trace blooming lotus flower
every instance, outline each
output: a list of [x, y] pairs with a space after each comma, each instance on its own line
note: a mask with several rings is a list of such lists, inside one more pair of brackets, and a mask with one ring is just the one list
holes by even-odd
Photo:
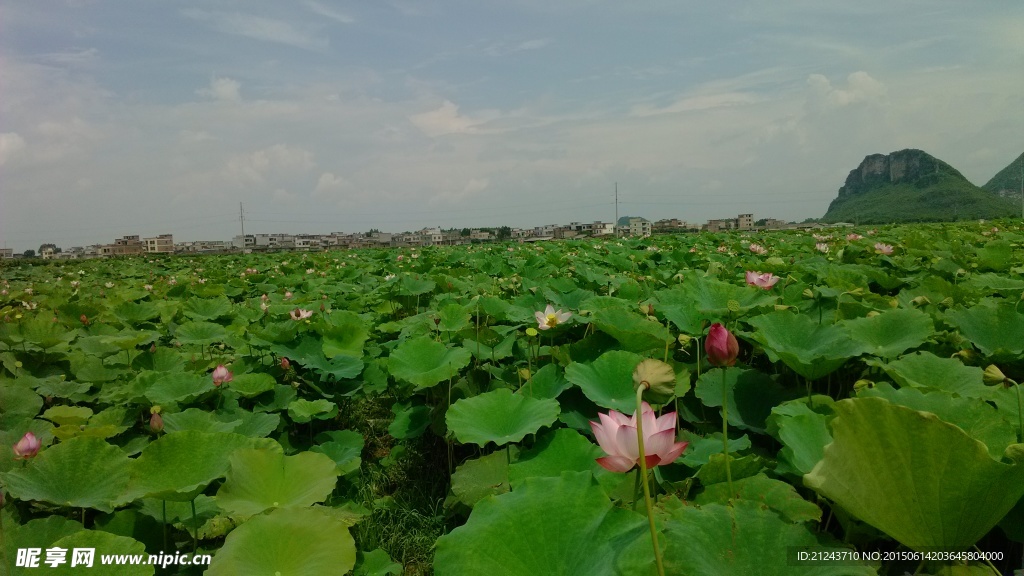
[[535, 311], [535, 317], [538, 322], [538, 329], [543, 330], [547, 330], [567, 321], [571, 318], [572, 314], [568, 312], [564, 312], [560, 309], [556, 311], [551, 304], [547, 304], [545, 311]]
[[[598, 443], [608, 456], [596, 459], [597, 463], [611, 472], [626, 472], [640, 464], [636, 412], [630, 418], [613, 409], [608, 414], [598, 413], [601, 423], [589, 422]], [[688, 442], [675, 442], [676, 411], [657, 417], [647, 402], [643, 402], [642, 409], [643, 440], [645, 451], [645, 463], [648, 468], [671, 463], [677, 459], [688, 446]]]
[[24, 291], [25, 294], [32, 295], [34, 292], [35, 291], [31, 288], [25, 288]]
[[876, 253], [887, 255], [891, 255], [894, 249], [893, 246], [882, 243], [876, 243], [874, 246]]
[[115, 285], [111, 282], [106, 282], [104, 285], [107, 289], [115, 287], [113, 286]]
[[150, 284], [146, 284], [142, 287], [147, 291], [151, 291], [153, 290], [153, 286]]
[[77, 289], [80, 284], [80, 282], [76, 280], [70, 282], [70, 286], [74, 289]]
[[286, 291], [283, 298], [287, 300], [292, 298], [293, 297], [293, 293], [289, 291]]
[[404, 260], [404, 255], [398, 255], [396, 259], [399, 263], [400, 262]]
[[705, 342], [705, 347], [707, 356], [710, 363], [715, 366], [734, 366], [739, 350], [738, 343], [734, 335], [730, 332], [720, 323], [714, 323], [711, 327]]
[[297, 308], [289, 312], [290, 317], [294, 320], [300, 320], [308, 318], [312, 316], [313, 312], [305, 309]]
[[852, 233], [847, 235], [847, 237], [846, 237], [848, 241], [854, 241], [859, 240], [863, 238], [864, 237], [860, 235], [855, 233]]
[[762, 255], [767, 253], [767, 249], [760, 245], [752, 242], [749, 246], [750, 251], [756, 254]]
[[827, 244], [823, 243], [817, 243], [815, 246], [816, 250], [823, 253], [828, 253], [829, 251], [829, 247]]
[[728, 250], [727, 246], [723, 245], [717, 248], [717, 251], [720, 253], [726, 253]]
[[771, 273], [764, 273], [753, 271], [747, 271], [745, 276], [747, 285], [755, 286], [767, 290], [771, 289], [778, 281], [779, 277], [775, 276]]
[[219, 386], [223, 383], [232, 381], [233, 377], [233, 373], [228, 370], [224, 365], [218, 365], [216, 369], [213, 371], [212, 376], [213, 382], [215, 386]]
[[16, 459], [29, 459], [35, 457], [41, 448], [41, 442], [33, 433], [27, 432], [19, 441], [12, 446], [13, 451]]

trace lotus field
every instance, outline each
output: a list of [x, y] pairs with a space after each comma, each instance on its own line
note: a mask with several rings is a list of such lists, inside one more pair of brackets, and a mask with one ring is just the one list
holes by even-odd
[[[0, 559], [10, 573], [183, 574], [237, 575], [426, 574], [449, 576], [880, 574], [1008, 574], [1020, 567], [1024, 537], [1024, 420], [1020, 384], [1024, 369], [1024, 232], [1018, 222], [699, 235], [406, 249], [6, 263], [0, 295], [0, 460]], [[48, 567], [47, 549], [93, 548], [99, 554], [211, 554], [210, 566]], [[36, 569], [18, 562], [29, 547], [43, 550]]]

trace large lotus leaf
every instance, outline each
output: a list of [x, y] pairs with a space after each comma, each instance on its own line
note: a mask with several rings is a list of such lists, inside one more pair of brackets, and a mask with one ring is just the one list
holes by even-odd
[[838, 368], [847, 360], [865, 352], [865, 346], [853, 340], [843, 327], [830, 324], [820, 324], [805, 315], [781, 311], [752, 318], [747, 322], [756, 330], [748, 336], [762, 345], [772, 361], [781, 361], [803, 377], [812, 380], [825, 376]]
[[510, 442], [519, 442], [524, 437], [554, 423], [560, 411], [558, 402], [552, 399], [537, 399], [514, 393], [508, 389], [503, 388], [469, 398], [460, 399], [450, 406], [446, 415], [447, 428], [453, 432], [459, 442], [485, 445], [489, 442], [493, 442], [500, 446]]
[[1001, 458], [1008, 446], [1017, 440], [1017, 426], [1004, 419], [993, 406], [980, 399], [970, 398], [955, 398], [942, 391], [923, 392], [913, 388], [895, 389], [886, 383], [880, 383], [872, 388], [865, 388], [858, 393], [858, 397], [881, 397], [893, 403], [920, 411], [933, 413], [946, 422], [956, 425], [973, 438], [985, 442], [991, 456], [996, 459]]
[[795, 547], [819, 548], [824, 544], [806, 525], [789, 523], [771, 510], [756, 502], [741, 499], [733, 502], [731, 506], [718, 504], [673, 506], [665, 523], [664, 536], [664, 560], [666, 573], [678, 576], [733, 576], [738, 574], [779, 575], [801, 574], [819, 576], [847, 576], [872, 575], [876, 572], [867, 566], [835, 563], [821, 563], [802, 565], [789, 561]]
[[[100, 576], [152, 576], [155, 572], [155, 567], [147, 563], [149, 556], [144, 545], [135, 539], [95, 530], [79, 530], [52, 543], [49, 548], [61, 548], [67, 550], [66, 558], [67, 562], [54, 568], [46, 567], [45, 573], [68, 576], [78, 576], [84, 573]], [[128, 564], [104, 564], [101, 560], [101, 555], [137, 555], [143, 557], [143, 563], [134, 565]], [[72, 566], [75, 549], [93, 549], [95, 553], [91, 567], [86, 568], [82, 565]]]
[[769, 292], [749, 288], [696, 274], [689, 274], [682, 285], [678, 288], [658, 292], [657, 297], [662, 304], [684, 306], [697, 311], [706, 319], [722, 318], [734, 313], [745, 314], [754, 308], [772, 305], [778, 298]]
[[510, 490], [509, 481], [509, 469], [508, 456], [505, 450], [501, 450], [475, 459], [469, 460], [458, 466], [451, 478], [451, 489], [455, 500], [467, 506], [472, 507], [479, 501], [486, 497], [505, 493]]
[[449, 348], [427, 336], [420, 336], [403, 342], [389, 356], [389, 370], [392, 376], [408, 381], [420, 388], [428, 388], [455, 376], [463, 368], [468, 365], [471, 359], [471, 353], [463, 348]]
[[[84, 529], [81, 523], [56, 515], [31, 520], [20, 526], [12, 522], [8, 523], [9, 518], [4, 512], [0, 511], [5, 517], [3, 521], [5, 529], [3, 543], [6, 547], [6, 557], [9, 562], [14, 559], [19, 548], [47, 548], [54, 542], [64, 537]], [[41, 562], [46, 559], [44, 553], [41, 558], [40, 566], [47, 566]], [[0, 555], [4, 551], [0, 549]]]
[[319, 399], [314, 401], [303, 399], [299, 399], [290, 403], [288, 407], [288, 415], [294, 422], [301, 423], [309, 422], [314, 418], [321, 420], [332, 418], [337, 414], [337, 405], [325, 399]]
[[733, 500], [745, 500], [762, 504], [769, 507], [790, 522], [821, 521], [822, 511], [817, 505], [802, 498], [792, 485], [783, 481], [770, 478], [760, 473], [749, 477], [733, 481], [734, 492], [730, 494], [728, 483], [718, 483], [709, 485], [700, 493], [694, 497], [694, 503], [701, 505], [714, 503], [727, 504]]
[[592, 322], [595, 327], [613, 337], [627, 350], [637, 352], [652, 350], [664, 350], [667, 344], [674, 340], [667, 327], [623, 308], [616, 307], [599, 310], [594, 314]]
[[[714, 433], [704, 437], [684, 429], [680, 433], [679, 441], [687, 441], [689, 445], [678, 462], [692, 468], [699, 468], [709, 462], [712, 455], [723, 453], [723, 446], [721, 433]], [[730, 437], [729, 444], [730, 452], [737, 453], [749, 449], [752, 444], [750, 438], [744, 434], [738, 438]]]
[[344, 475], [350, 474], [359, 470], [361, 463], [361, 454], [365, 444], [363, 436], [357, 432], [350, 430], [336, 430], [326, 432], [317, 436], [316, 440], [321, 443], [311, 447], [310, 451], [324, 454], [332, 459], [335, 463], [339, 474]]
[[363, 369], [363, 363], [362, 359], [342, 354], [328, 360], [324, 353], [320, 340], [312, 336], [305, 336], [298, 346], [292, 347], [277, 345], [270, 348], [277, 356], [284, 356], [301, 365], [315, 370], [324, 376], [333, 376], [338, 379], [347, 378], [355, 378]]
[[200, 321], [187, 322], [179, 326], [175, 332], [175, 337], [184, 344], [191, 344], [206, 345], [223, 341], [227, 338], [228, 334], [224, 326], [210, 322]]
[[619, 350], [614, 350], [605, 353], [592, 363], [587, 364], [574, 362], [566, 368], [565, 377], [568, 381], [578, 386], [590, 400], [601, 407], [617, 410], [626, 414], [632, 414], [636, 409], [636, 394], [632, 377], [633, 371], [643, 358], [635, 353]]
[[758, 371], [731, 367], [723, 369], [713, 369], [701, 375], [696, 385], [695, 394], [706, 407], [721, 408], [723, 396], [722, 391], [723, 380], [728, 392], [728, 419], [730, 424], [739, 428], [762, 432], [766, 431], [766, 421], [773, 407], [784, 401], [792, 398], [798, 393], [784, 388], [768, 375]]
[[218, 503], [221, 508], [236, 517], [252, 516], [273, 508], [304, 507], [324, 501], [334, 489], [338, 475], [335, 462], [327, 456], [313, 452], [302, 452], [292, 456], [285, 456], [280, 451], [249, 449], [243, 448], [235, 451], [230, 457], [230, 467], [224, 483], [217, 492]]
[[[831, 424], [834, 441], [826, 448], [823, 460], [804, 478], [805, 484], [858, 518], [881, 530], [907, 547], [917, 550], [933, 547], [965, 549], [991, 530], [1024, 494], [1024, 463], [1004, 463], [992, 459], [985, 444], [969, 436], [961, 429], [939, 419], [936, 415], [896, 405], [880, 398], [857, 398], [837, 402], [834, 407], [837, 415]], [[1024, 446], [1012, 445], [1006, 453], [1018, 457], [1024, 450]]]
[[23, 321], [20, 329], [25, 342], [35, 345], [45, 350], [65, 345], [74, 340], [78, 333], [77, 329], [68, 331], [64, 326], [52, 321], [51, 317], [38, 316]]
[[783, 445], [777, 460], [776, 473], [801, 476], [811, 471], [818, 462], [823, 458], [825, 447], [833, 441], [828, 423], [832, 416], [831, 398], [827, 407], [819, 404], [817, 411], [808, 406], [805, 400], [796, 400], [785, 403], [773, 409], [768, 421], [769, 430]]
[[231, 302], [224, 296], [210, 298], [191, 298], [186, 301], [183, 308], [183, 313], [191, 319], [203, 321], [216, 319], [227, 315], [231, 313], [232, 307]]
[[85, 425], [93, 414], [92, 409], [82, 406], [72, 406], [62, 405], [52, 407], [48, 409], [42, 414], [42, 418], [49, 420], [58, 425]]
[[238, 422], [237, 426], [232, 431], [232, 432], [254, 438], [260, 438], [265, 437], [277, 429], [280, 423], [281, 419], [278, 414], [272, 414], [253, 412], [242, 409], [231, 412], [218, 413], [217, 417], [219, 420], [231, 423]]
[[19, 380], [12, 382], [3, 382], [0, 386], [0, 424], [4, 424], [1, 428], [6, 428], [7, 423], [26, 417], [33, 417], [37, 415], [44, 402], [42, 397], [30, 389], [26, 382]]
[[[755, 475], [765, 469], [765, 461], [757, 455], [751, 454], [740, 457], [730, 456], [728, 470], [726, 464], [726, 459], [721, 447], [719, 453], [710, 455], [707, 463], [702, 466], [694, 476], [705, 486], [721, 483], [727, 483], [730, 474], [734, 481]], [[736, 449], [730, 443], [729, 448], [730, 453], [734, 453]]]
[[449, 303], [440, 308], [437, 315], [437, 330], [444, 332], [457, 332], [469, 327], [471, 316], [466, 307], [455, 303]]
[[394, 404], [391, 410], [396, 416], [388, 428], [389, 434], [396, 439], [402, 440], [416, 438], [422, 435], [429, 426], [431, 409], [425, 405], [404, 402]]
[[436, 283], [432, 280], [407, 277], [402, 277], [400, 283], [400, 289], [399, 294], [405, 296], [415, 296], [425, 294], [433, 291], [436, 287]]
[[122, 450], [98, 438], [78, 437], [58, 444], [42, 451], [24, 467], [16, 467], [9, 472], [6, 478], [7, 489], [13, 497], [25, 500], [43, 501], [72, 508], [93, 508], [109, 513], [113, 508], [130, 500], [124, 496], [129, 480], [129, 460]]
[[988, 389], [983, 382], [983, 369], [976, 367], [968, 367], [955, 358], [941, 358], [929, 352], [917, 352], [881, 366], [884, 371], [900, 385], [909, 387], [940, 390], [965, 397], [984, 397]]
[[103, 342], [108, 345], [113, 346], [122, 351], [135, 349], [138, 345], [150, 343], [160, 338], [160, 333], [151, 331], [126, 329], [116, 334], [101, 336]]
[[1024, 315], [1014, 303], [1005, 301], [994, 304], [987, 301], [967, 309], [955, 310], [948, 313], [946, 317], [953, 324], [958, 327], [961, 333], [993, 361], [998, 362], [1020, 360], [1024, 355]]
[[202, 395], [215, 389], [211, 376], [180, 372], [144, 372], [137, 377], [137, 385], [145, 389], [144, 396], [154, 404], [162, 405], [183, 402], [189, 402]]
[[529, 477], [556, 477], [567, 471], [590, 471], [604, 487], [610, 487], [623, 477], [619, 474], [613, 474], [597, 464], [596, 459], [606, 455], [602, 449], [590, 440], [574, 430], [564, 428], [546, 433], [539, 438], [535, 445], [528, 450], [522, 451], [509, 468], [508, 476], [513, 487], [517, 487]]
[[110, 382], [119, 378], [126, 371], [109, 367], [105, 365], [102, 359], [75, 353], [68, 354], [71, 365], [71, 372], [76, 380], [89, 383], [97, 383]]
[[79, 338], [76, 342], [78, 348], [91, 356], [103, 358], [122, 351], [120, 347], [109, 341], [109, 336], [97, 335]]
[[438, 576], [459, 576], [481, 574], [500, 574], [504, 576], [577, 576], [582, 574], [631, 575], [654, 574], [647, 521], [643, 514], [615, 507], [588, 473], [566, 473], [559, 477], [527, 479], [520, 488], [500, 496], [486, 498], [477, 503], [466, 524], [441, 537], [437, 543], [433, 569]]
[[225, 475], [229, 466], [229, 456], [238, 448], [264, 448], [281, 451], [280, 445], [270, 439], [254, 439], [231, 433], [207, 433], [195, 431], [184, 431], [167, 434], [147, 445], [131, 467], [130, 493], [135, 497], [143, 496], [171, 500], [190, 500], [210, 482]]
[[233, 432], [241, 424], [241, 420], [227, 421], [220, 420], [212, 412], [196, 408], [190, 408], [182, 412], [161, 414], [164, 424], [164, 432], [169, 433], [190, 430], [205, 432]]
[[930, 338], [934, 333], [934, 326], [931, 316], [916, 309], [889, 309], [875, 316], [843, 321], [851, 337], [866, 346], [868, 352], [883, 358], [894, 358], [909, 349], [918, 347]]
[[340, 310], [324, 316], [325, 320], [321, 332], [323, 337], [322, 350], [327, 358], [333, 358], [339, 354], [356, 357], [362, 357], [364, 345], [369, 333], [366, 322], [358, 315], [350, 311]]
[[389, 555], [383, 550], [379, 548], [369, 552], [360, 552], [360, 562], [356, 567], [352, 576], [399, 576], [403, 573], [403, 569], [402, 565], [392, 561]]
[[571, 383], [565, 378], [561, 369], [557, 364], [547, 364], [535, 372], [531, 377], [523, 386], [524, 392], [528, 395], [541, 398], [556, 398], [564, 391], [571, 386]]
[[157, 306], [150, 302], [143, 302], [139, 303], [131, 302], [124, 302], [114, 307], [113, 311], [114, 315], [125, 324], [132, 327], [136, 327], [141, 324], [159, 316], [160, 312]]
[[174, 372], [179, 371], [185, 366], [185, 358], [179, 352], [174, 349], [165, 347], [157, 347], [155, 351], [143, 354], [140, 354], [133, 359], [132, 363], [133, 369], [142, 370], [164, 372]]
[[232, 380], [229, 385], [233, 391], [244, 397], [251, 398], [273, 389], [276, 384], [274, 377], [269, 374], [263, 373], [247, 373], [234, 375]]
[[168, 524], [185, 524], [192, 528], [192, 508], [194, 504], [197, 522], [201, 523], [216, 516], [222, 512], [214, 497], [200, 494], [192, 501], [169, 501], [152, 498], [141, 499], [136, 502], [138, 512], [162, 523], [165, 517]]
[[349, 531], [349, 524], [330, 508], [315, 507], [311, 508], [281, 508], [270, 513], [252, 518], [233, 530], [227, 537], [222, 548], [217, 552], [206, 574], [210, 576], [245, 576], [261, 574], [342, 576], [352, 570], [356, 557], [355, 543]]

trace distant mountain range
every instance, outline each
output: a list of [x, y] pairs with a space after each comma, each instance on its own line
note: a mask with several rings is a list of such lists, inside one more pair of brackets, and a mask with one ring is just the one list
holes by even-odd
[[952, 166], [920, 150], [906, 149], [886, 155], [874, 154], [867, 156], [856, 169], [852, 170], [822, 219], [826, 222], [849, 222], [865, 224], [928, 221], [950, 221], [1020, 215], [1020, 158], [1013, 161], [982, 188], [974, 185]]

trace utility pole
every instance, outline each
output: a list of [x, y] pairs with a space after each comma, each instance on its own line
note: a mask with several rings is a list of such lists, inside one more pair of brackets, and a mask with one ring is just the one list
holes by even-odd
[[615, 236], [618, 237], [618, 223], [619, 219], [618, 208], [618, 199], [617, 182], [615, 182], [615, 217], [614, 226]]
[[1021, 166], [1021, 211], [1022, 209], [1021, 216], [1024, 221], [1024, 153], [1021, 156], [1020, 168]]
[[242, 253], [245, 253], [246, 240], [244, 230], [244, 215], [243, 206], [242, 202], [239, 203], [240, 213], [241, 235], [242, 242], [242, 246], [240, 248]]

